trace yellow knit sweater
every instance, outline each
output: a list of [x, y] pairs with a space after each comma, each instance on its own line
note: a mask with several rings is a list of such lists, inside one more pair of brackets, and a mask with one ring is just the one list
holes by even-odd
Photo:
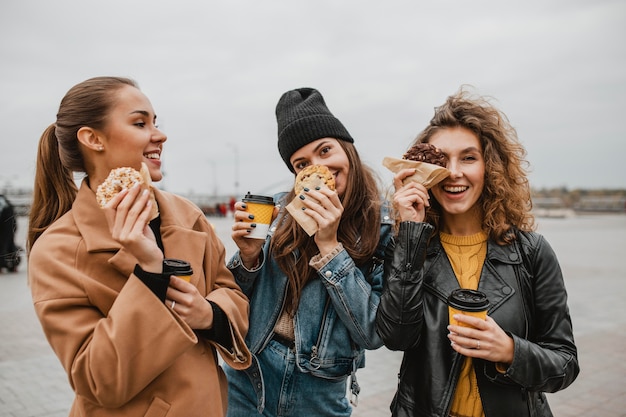
[[[483, 264], [486, 256], [487, 246], [487, 235], [483, 232], [468, 236], [455, 236], [441, 232], [440, 239], [443, 247], [450, 261], [461, 288], [477, 290]], [[472, 361], [468, 356], [464, 361], [450, 411], [450, 416], [461, 417], [485, 417]]]

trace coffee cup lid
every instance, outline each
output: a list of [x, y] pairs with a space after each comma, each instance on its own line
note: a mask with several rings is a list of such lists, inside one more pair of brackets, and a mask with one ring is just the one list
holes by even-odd
[[170, 258], [164, 258], [163, 263], [164, 272], [173, 275], [192, 275], [193, 271], [189, 262], [183, 260]]
[[448, 305], [457, 309], [465, 311], [482, 311], [488, 308], [489, 304], [486, 294], [478, 290], [464, 289], [457, 289], [452, 292], [448, 298]]
[[248, 192], [241, 201], [248, 202], [250, 202], [264, 204], [268, 204], [275, 205], [273, 197], [269, 196], [257, 195], [253, 195]]

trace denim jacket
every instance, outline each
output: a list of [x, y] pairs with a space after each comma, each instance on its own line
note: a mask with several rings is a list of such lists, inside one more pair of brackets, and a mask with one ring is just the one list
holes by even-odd
[[[330, 380], [339, 380], [351, 374], [364, 365], [364, 349], [377, 349], [383, 344], [376, 331], [375, 323], [376, 314], [383, 286], [383, 262], [385, 248], [392, 236], [392, 223], [387, 202], [381, 208], [380, 240], [373, 260], [358, 268], [345, 249], [340, 252], [316, 273], [319, 279], [312, 280], [303, 288], [298, 308], [294, 320], [296, 363], [299, 371]], [[271, 236], [276, 228], [276, 221], [271, 226], [263, 248], [260, 266], [251, 272], [242, 266], [238, 251], [227, 265], [244, 292], [250, 299], [249, 330], [245, 341], [254, 355], [259, 354], [273, 337], [273, 330], [284, 305], [287, 285], [287, 278], [273, 258], [268, 257]], [[257, 362], [253, 357], [253, 365], [246, 370], [255, 387], [260, 405], [264, 396], [264, 386]], [[285, 192], [274, 196], [275, 202], [284, 199]], [[281, 207], [287, 205], [283, 200]]]

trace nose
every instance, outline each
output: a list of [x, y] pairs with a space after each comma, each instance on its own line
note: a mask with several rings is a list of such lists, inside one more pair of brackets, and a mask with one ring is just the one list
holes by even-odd
[[462, 171], [458, 162], [450, 161], [447, 165], [447, 169], [451, 172], [450, 177], [453, 178], [459, 178], [463, 175]]
[[309, 161], [311, 165], [317, 165], [321, 164], [321, 159], [319, 157], [315, 156], [312, 156]]
[[155, 142], [162, 143], [166, 141], [167, 139], [167, 135], [157, 127], [155, 125], [154, 129], [154, 133], [152, 136], [152, 141]]

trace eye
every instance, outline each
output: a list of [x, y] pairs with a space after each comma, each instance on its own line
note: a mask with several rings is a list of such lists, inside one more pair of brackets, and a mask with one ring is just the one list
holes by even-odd
[[294, 168], [298, 171], [304, 169], [308, 164], [308, 162], [304, 161], [300, 161], [302, 162], [297, 162], [294, 166]]
[[139, 127], [141, 128], [145, 127], [145, 122], [137, 122], [135, 123], [134, 124], [134, 125]]
[[326, 146], [320, 149], [320, 154], [322, 155], [326, 154], [331, 151], [331, 147], [330, 146]]

